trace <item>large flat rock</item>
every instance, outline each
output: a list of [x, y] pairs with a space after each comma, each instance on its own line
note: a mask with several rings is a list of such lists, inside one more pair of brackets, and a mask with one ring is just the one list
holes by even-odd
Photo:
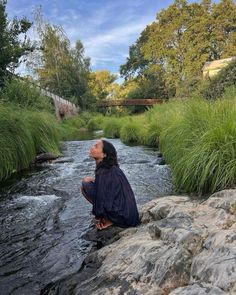
[[139, 208], [142, 223], [140, 226], [126, 229], [111, 227], [97, 233], [98, 230], [91, 227], [91, 231], [84, 237], [90, 240], [99, 241], [84, 261], [82, 268], [76, 274], [45, 288], [41, 294], [75, 294], [80, 295], [121, 294], [156, 295], [160, 294], [183, 295], [187, 294], [198, 295], [236, 294], [236, 213], [234, 209], [236, 202], [236, 190], [225, 190], [214, 194], [206, 200], [193, 200], [187, 196], [171, 196], [155, 199]]

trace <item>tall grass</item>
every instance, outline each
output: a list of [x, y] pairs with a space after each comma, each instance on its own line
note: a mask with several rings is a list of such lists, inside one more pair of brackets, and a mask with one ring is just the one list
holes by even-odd
[[235, 100], [223, 99], [219, 99], [213, 102], [206, 101], [202, 99], [193, 99], [184, 103], [182, 115], [175, 123], [167, 127], [160, 135], [160, 148], [164, 155], [166, 160], [170, 165], [172, 169], [174, 177], [174, 186], [177, 191], [192, 192], [199, 194], [211, 193], [226, 188], [235, 187], [236, 183], [236, 104]]
[[106, 120], [105, 121], [103, 125], [104, 136], [110, 138], [119, 138], [120, 136], [120, 130], [122, 126], [122, 120], [118, 118], [112, 118], [112, 117]]
[[45, 151], [60, 154], [58, 147], [59, 143], [59, 131], [56, 119], [50, 113], [40, 113], [27, 110], [22, 110], [14, 105], [3, 103], [1, 100], [0, 105], [0, 164], [1, 162], [0, 171], [0, 180], [6, 179], [8, 177], [13, 173], [28, 167], [30, 162], [33, 160], [37, 152], [41, 152]]
[[40, 153], [43, 152], [50, 152], [58, 155], [62, 155], [59, 149], [60, 133], [60, 123], [56, 120], [55, 116], [47, 112], [43, 112], [21, 111], [21, 116], [24, 122], [28, 125], [28, 129], [33, 139], [35, 150]]
[[88, 121], [87, 126], [88, 130], [92, 131], [97, 130], [99, 130], [103, 128], [103, 124], [105, 121], [105, 116], [101, 114], [96, 114], [98, 115], [95, 115]]
[[183, 101], [179, 99], [180, 100], [173, 99], [172, 101], [168, 102], [163, 102], [163, 103], [159, 105], [155, 105], [151, 108], [144, 114], [146, 121], [146, 137], [145, 141], [146, 145], [152, 146], [155, 147], [159, 147], [160, 141], [160, 136], [161, 132], [167, 128], [169, 126], [175, 123], [182, 114], [182, 103]]
[[111, 137], [120, 137], [123, 142], [141, 144], [158, 147], [164, 155], [166, 161], [172, 169], [175, 192], [183, 192], [192, 193], [200, 195], [211, 193], [222, 189], [236, 187], [236, 90], [231, 88], [226, 90], [223, 96], [215, 101], [211, 101], [196, 97], [188, 99], [176, 99], [169, 102], [154, 106], [144, 113], [144, 115], [128, 117], [124, 120], [116, 118], [109, 118], [104, 126], [105, 133], [111, 135]]
[[63, 140], [76, 140], [80, 139], [80, 133], [81, 135], [80, 129], [86, 125], [85, 119], [80, 115], [79, 115], [72, 117], [63, 119], [60, 125], [60, 139]]
[[103, 123], [105, 119], [105, 116], [100, 113], [85, 111], [83, 111], [77, 115], [69, 118], [64, 118], [62, 122], [60, 127], [61, 131], [61, 140], [82, 140], [86, 139], [93, 138], [93, 134], [92, 131], [100, 129], [103, 129]]
[[138, 125], [137, 122], [127, 122], [127, 123], [123, 125], [120, 131], [120, 136], [121, 140], [125, 143], [139, 143], [139, 131], [141, 127], [141, 126]]
[[102, 125], [104, 133], [104, 137], [105, 136], [109, 138], [121, 138], [122, 141], [126, 143], [130, 143], [145, 144], [146, 140], [146, 129], [145, 124], [146, 120], [144, 116], [139, 114], [140, 115], [126, 116], [128, 115], [120, 116], [113, 116], [115, 115], [109, 116], [104, 118]]
[[146, 144], [146, 135], [147, 133], [145, 124], [146, 120], [144, 116], [139, 114], [140, 115], [135, 115], [131, 117], [127, 117], [126, 120], [123, 120], [122, 126], [120, 130], [120, 137], [123, 142], [129, 144], [137, 143], [138, 144]]

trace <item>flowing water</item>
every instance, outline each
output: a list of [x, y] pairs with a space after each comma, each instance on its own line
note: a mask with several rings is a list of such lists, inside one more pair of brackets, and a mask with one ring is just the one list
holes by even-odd
[[[42, 164], [28, 171], [24, 172], [17, 178], [11, 178], [0, 191], [0, 294], [5, 295], [9, 294], [32, 295], [40, 294], [40, 290], [47, 284], [77, 271], [80, 267], [83, 259], [90, 249], [90, 243], [81, 238], [88, 228], [93, 217], [91, 210], [91, 205], [80, 192], [81, 180], [85, 175], [94, 177], [95, 161], [88, 156], [89, 147], [97, 140], [95, 139], [78, 141], [67, 141], [60, 143], [65, 162]], [[159, 165], [161, 159], [158, 150], [143, 146], [127, 146], [118, 139], [108, 139], [116, 148], [120, 167], [126, 175], [133, 189], [138, 206], [154, 198], [171, 194], [172, 189], [171, 178], [171, 173], [168, 165]]]

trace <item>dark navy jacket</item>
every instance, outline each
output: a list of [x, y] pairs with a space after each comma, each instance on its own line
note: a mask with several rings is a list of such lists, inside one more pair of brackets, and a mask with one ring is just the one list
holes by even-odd
[[140, 224], [139, 216], [136, 202], [134, 194], [129, 182], [124, 173], [118, 166], [114, 165], [110, 168], [101, 167], [95, 170], [95, 191], [94, 196], [92, 213], [97, 217], [106, 217], [112, 221], [116, 225], [123, 227], [135, 226]]

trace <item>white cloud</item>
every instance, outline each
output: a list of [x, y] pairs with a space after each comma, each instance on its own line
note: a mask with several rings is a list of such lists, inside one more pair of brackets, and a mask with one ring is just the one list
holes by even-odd
[[85, 46], [101, 46], [124, 44], [126, 45], [127, 40], [128, 42], [135, 34], [135, 36], [143, 30], [145, 26], [146, 22], [145, 20], [142, 24], [141, 22], [135, 23], [128, 23], [122, 26], [114, 28], [109, 31], [105, 33], [101, 33], [100, 35], [90, 37], [89, 39], [84, 42]]
[[[98, 2], [81, 0], [73, 4], [73, 6], [68, 5], [62, 9], [62, 4], [52, 0], [50, 7], [42, 6], [43, 13], [48, 21], [53, 24], [61, 25], [64, 29], [73, 47], [77, 39], [81, 40], [85, 48], [85, 54], [91, 58], [91, 64], [94, 69], [105, 68], [117, 73], [120, 64], [124, 63], [128, 55], [129, 46], [135, 42], [146, 25], [155, 19], [156, 12], [152, 7], [148, 7], [145, 0], [137, 0], [103, 1], [104, 6]], [[38, 38], [33, 32], [29, 32], [29, 36], [33, 39]], [[142, 10], [143, 6], [146, 9]]]
[[[132, 1], [130, 0], [126, 0], [122, 1], [112, 1], [106, 4], [105, 6], [99, 5], [95, 8], [91, 5], [88, 16], [82, 16], [80, 10], [76, 11], [71, 9], [65, 13], [66, 17], [57, 15], [57, 21], [61, 23], [71, 41], [71, 44], [74, 46], [77, 39], [81, 40], [85, 48], [85, 52], [87, 56], [91, 57], [91, 61], [92, 67], [99, 68], [100, 66], [103, 68], [107, 65], [108, 69], [111, 65], [117, 72], [120, 64], [124, 63], [128, 55], [128, 49], [130, 45], [134, 43], [146, 25], [155, 19], [155, 11], [151, 8], [144, 12], [137, 8], [146, 2], [143, 0]], [[72, 20], [77, 17], [76, 21]]]
[[141, 32], [145, 27], [147, 23], [147, 19], [143, 19], [142, 21], [126, 23], [126, 24], [120, 26], [90, 37], [83, 42], [86, 50], [86, 54], [91, 57], [92, 61], [93, 61], [93, 65], [97, 65], [101, 62], [106, 61], [110, 61], [114, 63], [120, 63], [121, 60], [125, 60], [128, 55], [127, 51], [129, 46], [135, 41]]

